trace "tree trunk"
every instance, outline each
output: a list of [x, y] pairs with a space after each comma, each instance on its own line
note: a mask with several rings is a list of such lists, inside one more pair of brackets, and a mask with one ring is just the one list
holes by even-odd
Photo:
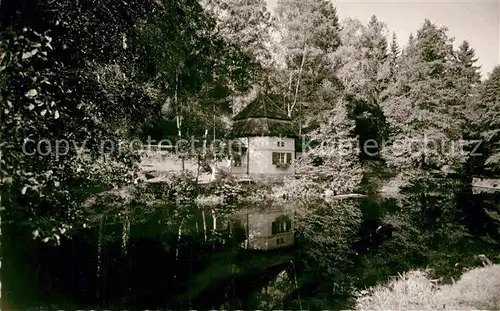
[[[174, 101], [177, 113], [176, 114], [176, 122], [178, 135], [179, 141], [182, 137], [182, 129], [181, 131], [182, 123], [182, 107], [179, 107], [178, 100], [178, 83], [179, 85], [178, 76], [178, 71], [176, 71], [175, 80], [175, 84]], [[183, 156], [182, 151], [181, 149], [181, 153], [182, 173], [183, 171], [184, 173], [185, 169], [184, 154]]]
[[213, 224], [213, 231], [215, 232], [217, 228], [217, 225], [216, 220], [217, 220], [214, 209], [212, 209], [211, 212], [212, 212]]
[[199, 181], [200, 169], [201, 156], [199, 154], [197, 157], [197, 168], [196, 179], [196, 183], [197, 185]]
[[217, 172], [217, 167], [216, 163], [210, 163], [209, 165], [211, 169], [211, 181], [215, 181], [217, 178], [216, 174]]
[[[177, 243], [176, 248], [175, 259], [176, 265], [178, 260], [179, 254], [180, 243], [182, 232], [182, 225], [179, 225], [178, 232]], [[177, 273], [174, 274], [174, 279], [176, 279], [177, 275]]]
[[292, 98], [292, 92], [293, 72], [290, 73], [290, 74], [288, 90], [288, 96], [284, 96], [286, 97], [286, 103], [284, 108], [286, 109], [288, 115], [290, 116], [291, 114], [289, 107], [289, 104]]
[[246, 233], [248, 234], [246, 234], [245, 249], [248, 249], [249, 247], [250, 230], [249, 218], [249, 214], [247, 210], [246, 219], [247, 224], [246, 228], [247, 227]]
[[128, 208], [125, 212], [125, 218], [123, 223], [122, 236], [122, 253], [124, 257], [127, 255], [127, 251], [128, 243], [130, 232], [130, 221], [128, 213]]
[[305, 62], [306, 57], [305, 48], [305, 44], [304, 44], [302, 57], [301, 64], [299, 70], [296, 86], [295, 91], [293, 104], [289, 107], [288, 115], [291, 117], [293, 110], [297, 102], [298, 93], [301, 80], [301, 77], [303, 69]]
[[[213, 232], [214, 236], [217, 236], [217, 231], [216, 233], [217, 227], [216, 218], [214, 209], [212, 209], [211, 212], [212, 212], [213, 224]], [[213, 243], [213, 249], [215, 250], [216, 243]]]
[[205, 129], [203, 144], [203, 148], [201, 152], [201, 156], [198, 156], [198, 164], [197, 171], [196, 182], [198, 183], [199, 178], [201, 161], [205, 160], [206, 162], [206, 147], [207, 143], [208, 129]]
[[204, 240], [207, 241], [207, 230], [206, 221], [205, 212], [202, 208], [202, 214], [203, 226], [204, 236]]

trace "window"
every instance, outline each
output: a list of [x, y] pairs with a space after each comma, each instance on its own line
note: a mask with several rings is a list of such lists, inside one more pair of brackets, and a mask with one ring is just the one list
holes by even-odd
[[278, 220], [272, 223], [272, 235], [274, 235], [283, 233], [290, 232], [291, 228], [291, 220], [287, 219], [285, 220], [281, 219], [283, 220]]
[[242, 158], [240, 154], [234, 154], [233, 159], [233, 165], [236, 167], [240, 167], [242, 164]]
[[281, 140], [278, 140], [277, 142], [277, 146], [280, 147], [285, 147], [285, 142]]
[[272, 155], [272, 163], [273, 165], [280, 164], [291, 164], [292, 160], [292, 153], [273, 152]]
[[279, 153], [279, 163], [285, 163], [286, 161], [286, 154], [284, 153]]
[[284, 238], [278, 238], [277, 240], [276, 238], [276, 243], [277, 245], [281, 245], [285, 243], [285, 242]]

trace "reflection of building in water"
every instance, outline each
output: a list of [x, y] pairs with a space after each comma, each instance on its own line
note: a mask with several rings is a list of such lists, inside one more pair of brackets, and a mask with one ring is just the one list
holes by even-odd
[[262, 210], [258, 209], [244, 210], [236, 216], [236, 222], [244, 228], [247, 236], [242, 246], [249, 249], [262, 250], [271, 250], [294, 246], [294, 241], [293, 220], [291, 212], [283, 209]]

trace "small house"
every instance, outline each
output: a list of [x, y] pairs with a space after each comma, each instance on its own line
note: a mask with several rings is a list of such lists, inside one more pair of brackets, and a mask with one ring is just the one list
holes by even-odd
[[237, 175], [259, 176], [280, 175], [295, 175], [294, 161], [296, 157], [296, 149], [295, 144], [297, 136], [293, 128], [292, 119], [267, 95], [261, 92], [258, 96], [233, 118], [233, 124], [230, 136], [232, 140], [233, 148], [230, 164], [230, 170], [232, 174]]

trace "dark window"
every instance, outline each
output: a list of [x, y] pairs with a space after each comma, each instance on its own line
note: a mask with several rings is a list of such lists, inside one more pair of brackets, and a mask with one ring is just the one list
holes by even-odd
[[288, 232], [290, 232], [291, 228], [291, 220], [279, 220], [281, 221], [276, 221], [272, 223], [272, 234], [274, 235], [283, 233]]
[[274, 165], [278, 163], [279, 159], [279, 153], [277, 152], [273, 152], [272, 155], [272, 164]]
[[235, 154], [233, 160], [235, 161], [233, 162], [235, 167], [238, 167], [242, 165], [242, 159], [240, 154]]
[[273, 152], [272, 155], [272, 164], [274, 165], [279, 164], [283, 164], [288, 163], [286, 164], [291, 164], [292, 160], [292, 153], [287, 153]]

